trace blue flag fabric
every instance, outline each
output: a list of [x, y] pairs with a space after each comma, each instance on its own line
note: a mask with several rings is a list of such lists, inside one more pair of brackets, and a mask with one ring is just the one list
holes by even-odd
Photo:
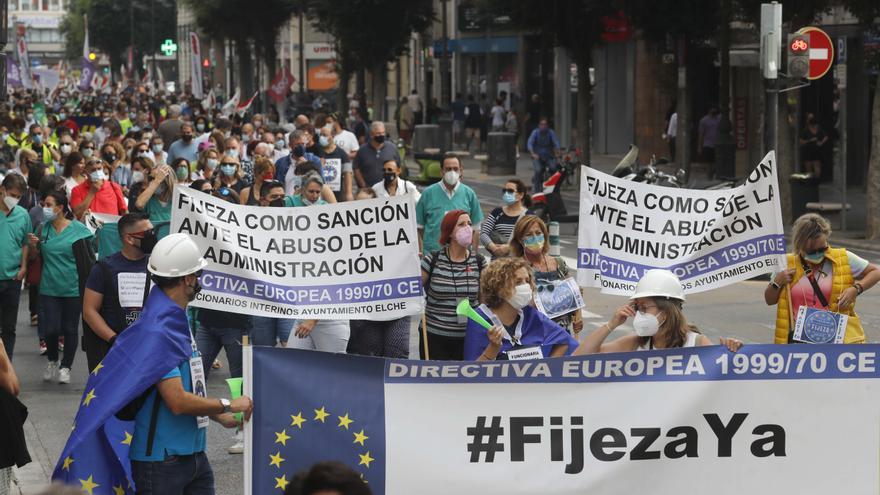
[[114, 414], [156, 383], [170, 370], [189, 358], [191, 351], [191, 338], [185, 312], [158, 287], [153, 288], [140, 319], [120, 335], [106, 357], [90, 374], [70, 436], [52, 475], [53, 479], [79, 488], [91, 495], [95, 493], [134, 493], [128, 452], [134, 431], [134, 421], [119, 421]]
[[316, 462], [334, 460], [348, 465], [360, 473], [375, 493], [385, 493], [385, 430], [384, 385], [385, 359], [309, 351], [252, 346], [252, 356], [254, 413], [252, 419], [252, 494], [281, 493], [293, 477]]

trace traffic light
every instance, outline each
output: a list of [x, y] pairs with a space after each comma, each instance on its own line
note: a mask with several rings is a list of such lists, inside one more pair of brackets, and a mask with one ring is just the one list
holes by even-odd
[[788, 76], [794, 78], [805, 78], [809, 73], [809, 36], [802, 34], [788, 34], [787, 54], [788, 58], [787, 62], [788, 72]]
[[205, 58], [202, 63], [202, 66], [205, 68], [209, 68], [211, 64], [210, 63], [209, 59]]

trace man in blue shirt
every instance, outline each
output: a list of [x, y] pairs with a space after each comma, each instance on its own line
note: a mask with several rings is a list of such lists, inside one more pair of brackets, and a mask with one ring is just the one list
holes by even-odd
[[536, 194], [543, 191], [543, 176], [544, 168], [547, 167], [550, 173], [555, 173], [557, 165], [557, 158], [560, 152], [560, 143], [554, 131], [549, 128], [548, 120], [541, 117], [538, 127], [532, 132], [527, 141], [527, 148], [533, 160], [533, 167], [534, 171], [533, 180], [533, 188], [532, 193]]
[[30, 217], [27, 211], [17, 204], [28, 188], [24, 177], [17, 174], [9, 174], [4, 178], [0, 187], [0, 330], [3, 344], [11, 361], [16, 338], [16, 325], [22, 280], [25, 276], [28, 244], [28, 235], [32, 230]]
[[472, 189], [460, 181], [464, 169], [458, 156], [446, 156], [442, 165], [443, 179], [424, 190], [416, 206], [417, 223], [419, 228], [419, 238], [423, 253], [430, 253], [441, 248], [439, 240], [440, 225], [446, 213], [452, 210], [463, 210], [469, 214], [475, 231], [473, 245], [476, 250], [480, 224], [484, 217], [477, 195]]
[[190, 164], [195, 163], [198, 159], [198, 145], [194, 141], [194, 129], [192, 124], [188, 122], [184, 122], [181, 126], [181, 137], [172, 143], [168, 150], [167, 162], [171, 165], [177, 158], [184, 157]]
[[[154, 386], [137, 414], [129, 454], [137, 494], [150, 495], [162, 495], [172, 493], [214, 493], [213, 473], [205, 453], [207, 416], [228, 428], [241, 426], [232, 413], [243, 412], [245, 421], [249, 419], [253, 406], [252, 400], [246, 395], [232, 401], [204, 397], [204, 366], [193, 342], [193, 355], [168, 371]], [[157, 311], [150, 304], [162, 305], [167, 314], [160, 321], [169, 327], [169, 333], [188, 326], [185, 309], [200, 291], [199, 276], [207, 264], [195, 242], [185, 234], [170, 234], [157, 243], [150, 258], [148, 268], [157, 287], [166, 297], [149, 298], [145, 311]]]

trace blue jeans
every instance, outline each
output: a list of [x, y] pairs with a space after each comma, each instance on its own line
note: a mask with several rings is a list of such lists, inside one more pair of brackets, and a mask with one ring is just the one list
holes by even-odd
[[555, 173], [557, 168], [557, 163], [555, 158], [540, 158], [537, 160], [533, 160], [533, 169], [534, 173], [533, 178], [533, 186], [532, 195], [543, 192], [543, 173], [545, 165], [546, 165], [551, 174]]
[[81, 316], [82, 304], [80, 297], [59, 297], [40, 295], [39, 320], [38, 324], [42, 329], [47, 343], [47, 357], [50, 362], [58, 361], [59, 355], [58, 337], [63, 336], [65, 340], [65, 346], [60, 367], [71, 369], [78, 347], [78, 328]]
[[2, 338], [3, 344], [10, 359], [12, 360], [16, 337], [16, 326], [22, 282], [13, 280], [2, 280], [0, 283], [0, 338]]
[[202, 356], [206, 377], [210, 374], [211, 366], [221, 349], [225, 349], [226, 354], [229, 365], [230, 377], [242, 377], [242, 338], [247, 332], [241, 328], [216, 328], [199, 325], [195, 338], [197, 347]]
[[131, 461], [132, 475], [138, 495], [214, 495], [214, 475], [205, 453], [201, 452], [192, 455], [180, 456], [169, 456], [163, 461], [150, 462], [140, 461]]
[[290, 334], [297, 320], [293, 319], [253, 316], [252, 321], [251, 336], [253, 345], [257, 345], [275, 347], [279, 341], [285, 346]]

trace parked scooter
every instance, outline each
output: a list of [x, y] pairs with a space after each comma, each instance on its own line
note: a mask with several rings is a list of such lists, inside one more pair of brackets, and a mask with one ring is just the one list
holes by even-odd
[[640, 165], [638, 161], [639, 149], [636, 145], [630, 145], [630, 149], [610, 174], [616, 177], [628, 180], [667, 187], [681, 188], [687, 186], [687, 175], [685, 170], [680, 169], [673, 175], [663, 171], [657, 167], [670, 164], [669, 160], [665, 158], [656, 159], [652, 154], [651, 161], [645, 165]]
[[563, 159], [558, 161], [558, 170], [543, 182], [543, 190], [532, 195], [532, 205], [531, 209], [536, 215], [547, 223], [551, 221], [564, 222], [578, 222], [578, 214], [569, 215], [561, 195], [561, 191], [564, 184], [573, 184], [574, 174], [579, 173], [579, 152], [575, 151], [572, 158], [570, 149]]

